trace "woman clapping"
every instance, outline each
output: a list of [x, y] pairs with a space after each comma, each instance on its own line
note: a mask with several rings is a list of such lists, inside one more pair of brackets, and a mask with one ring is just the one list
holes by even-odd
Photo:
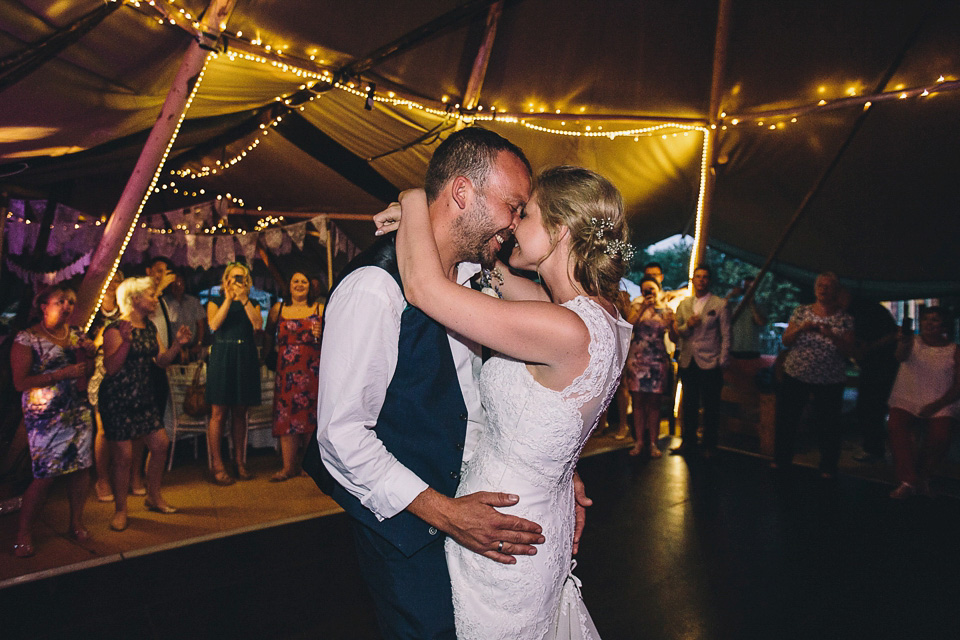
[[33, 556], [32, 528], [49, 489], [56, 477], [67, 475], [70, 511], [70, 534], [75, 540], [84, 541], [90, 536], [82, 521], [89, 481], [88, 470], [92, 463], [93, 434], [90, 405], [87, 400], [86, 381], [92, 369], [90, 358], [94, 350], [93, 343], [77, 329], [66, 324], [73, 310], [72, 291], [55, 285], [38, 293], [34, 300], [34, 310], [41, 319], [27, 330], [19, 332], [11, 349], [11, 366], [15, 388], [22, 393], [23, 416], [28, 438], [34, 478], [24, 495], [13, 552], [16, 557]]
[[165, 367], [175, 360], [182, 346], [193, 338], [188, 328], [180, 327], [173, 345], [161, 353], [155, 327], [149, 317], [158, 305], [157, 292], [152, 278], [127, 278], [117, 289], [117, 301], [122, 314], [120, 320], [112, 324], [104, 331], [103, 342], [105, 376], [99, 390], [99, 408], [106, 438], [109, 442], [113, 464], [112, 476], [115, 501], [115, 514], [110, 523], [111, 530], [122, 531], [128, 527], [127, 498], [132, 460], [132, 440], [143, 437], [150, 453], [146, 473], [147, 494], [144, 502], [148, 509], [165, 514], [177, 512], [161, 496], [160, 487], [169, 441], [163, 427], [162, 410], [157, 406], [152, 384], [151, 369], [157, 365]]

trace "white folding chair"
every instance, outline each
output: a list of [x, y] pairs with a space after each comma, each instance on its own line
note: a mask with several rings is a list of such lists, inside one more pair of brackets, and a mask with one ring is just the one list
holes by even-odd
[[[183, 413], [183, 403], [186, 389], [192, 384], [197, 364], [193, 363], [188, 365], [171, 365], [167, 367], [166, 372], [170, 389], [167, 411], [171, 422], [168, 426], [171, 432], [170, 437], [170, 450], [168, 458], [168, 471], [172, 468], [175, 446], [178, 440], [185, 437], [192, 437], [194, 441], [194, 456], [198, 458], [198, 437], [206, 437], [208, 427], [209, 415], [198, 419]], [[203, 363], [201, 371], [200, 382], [205, 384], [206, 378], [206, 367]], [[208, 447], [207, 455], [208, 461], [208, 468], [212, 466], [211, 455]]]
[[[275, 378], [275, 373], [269, 370], [266, 366], [262, 366], [260, 371], [261, 389], [261, 404], [257, 406], [248, 406], [246, 414], [246, 422], [245, 439], [242, 445], [242, 459], [245, 465], [247, 456], [247, 440], [251, 430], [272, 429], [274, 420], [273, 406], [274, 402]], [[279, 441], [275, 439], [274, 444], [275, 449], [279, 447]]]

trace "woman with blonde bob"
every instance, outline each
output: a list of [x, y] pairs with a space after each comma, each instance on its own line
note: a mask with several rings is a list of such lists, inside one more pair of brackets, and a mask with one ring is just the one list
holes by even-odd
[[[451, 578], [458, 638], [556, 638], [560, 621], [573, 626], [577, 637], [597, 637], [570, 572], [575, 527], [574, 468], [583, 446], [616, 389], [627, 354], [632, 328], [614, 307], [620, 280], [631, 257], [620, 194], [610, 182], [592, 171], [575, 167], [557, 167], [543, 172], [537, 179], [531, 199], [511, 224], [516, 242], [509, 259], [510, 268], [539, 274], [539, 282], [530, 281], [499, 264], [490, 274], [500, 299], [457, 285], [444, 273], [432, 230], [426, 194], [418, 189], [401, 195], [402, 221], [397, 238], [397, 253], [406, 300], [454, 332], [499, 352], [484, 364], [480, 378], [480, 396], [487, 413], [487, 425], [461, 478], [458, 497], [478, 491], [506, 492], [520, 496], [518, 504], [501, 510], [541, 524], [545, 540], [534, 555], [517, 555], [515, 565], [495, 561], [496, 553], [512, 554], [512, 542], [503, 540], [490, 554], [478, 555], [447, 538], [445, 549]], [[479, 186], [464, 177], [464, 211], [455, 223], [469, 230], [485, 223], [499, 196], [494, 182]], [[489, 243], [496, 248], [507, 239], [498, 231]], [[509, 615], [504, 615], [503, 603], [509, 603]]]
[[150, 318], [159, 304], [156, 286], [151, 277], [126, 278], [117, 288], [117, 303], [121, 313], [120, 319], [106, 327], [103, 333], [103, 360], [104, 376], [99, 388], [98, 405], [105, 437], [109, 445], [112, 462], [112, 485], [115, 504], [115, 513], [109, 525], [113, 531], [124, 531], [128, 525], [127, 497], [133, 460], [133, 441], [142, 437], [149, 451], [146, 473], [146, 509], [164, 514], [176, 513], [177, 509], [167, 504], [159, 491], [169, 443], [163, 424], [162, 409], [158, 407], [154, 393], [152, 372], [155, 366], [166, 367], [175, 360], [182, 345], [188, 343], [192, 337], [189, 329], [181, 326], [172, 345], [161, 352], [156, 328]]
[[221, 287], [222, 297], [207, 303], [208, 325], [214, 336], [208, 364], [206, 391], [206, 398], [211, 407], [211, 416], [208, 429], [208, 444], [212, 462], [212, 483], [223, 486], [234, 484], [234, 479], [226, 471], [221, 452], [223, 428], [227, 409], [231, 414], [237, 477], [243, 480], [253, 479], [244, 464], [243, 447], [246, 440], [246, 410], [248, 406], [261, 404], [258, 354], [253, 333], [261, 328], [263, 323], [260, 307], [249, 298], [252, 281], [249, 268], [241, 263], [235, 262], [227, 265], [222, 276]]

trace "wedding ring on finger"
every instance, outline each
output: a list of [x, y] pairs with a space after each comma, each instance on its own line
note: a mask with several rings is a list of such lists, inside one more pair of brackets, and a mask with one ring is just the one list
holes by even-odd
[[503, 541], [499, 541], [498, 548], [497, 546], [497, 551], [502, 553], [503, 549], [504, 543]]

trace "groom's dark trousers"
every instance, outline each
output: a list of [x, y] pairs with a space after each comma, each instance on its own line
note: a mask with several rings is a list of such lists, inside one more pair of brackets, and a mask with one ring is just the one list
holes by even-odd
[[[312, 439], [303, 465], [324, 492], [332, 496], [352, 518], [361, 571], [375, 603], [378, 623], [385, 638], [417, 640], [455, 638], [450, 580], [443, 551], [443, 533], [406, 511], [381, 521], [332, 478], [320, 460], [317, 439]], [[452, 498], [457, 488], [466, 432], [467, 414], [445, 328], [412, 306], [406, 306], [401, 316], [397, 364], [374, 430], [388, 451], [432, 488]], [[341, 279], [362, 265], [384, 268], [400, 285], [392, 233], [356, 258], [343, 272]], [[345, 371], [344, 375], [364, 375], [361, 371]]]

